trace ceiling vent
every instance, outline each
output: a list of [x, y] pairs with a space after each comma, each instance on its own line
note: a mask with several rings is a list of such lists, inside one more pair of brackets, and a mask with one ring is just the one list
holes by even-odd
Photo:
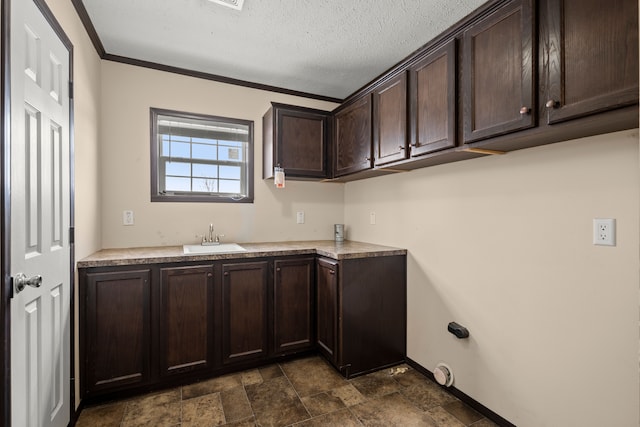
[[210, 1], [233, 9], [240, 10], [241, 10], [243, 6], [244, 0], [208, 0]]

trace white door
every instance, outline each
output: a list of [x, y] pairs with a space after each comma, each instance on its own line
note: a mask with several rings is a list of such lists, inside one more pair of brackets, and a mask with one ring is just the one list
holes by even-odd
[[[67, 426], [70, 418], [70, 268], [69, 121], [69, 52], [32, 0], [11, 0], [11, 143], [11, 274], [15, 283], [11, 303], [11, 403], [12, 423], [13, 427]], [[36, 286], [41, 275], [41, 287], [26, 286], [20, 293], [16, 288], [18, 274], [23, 274]]]

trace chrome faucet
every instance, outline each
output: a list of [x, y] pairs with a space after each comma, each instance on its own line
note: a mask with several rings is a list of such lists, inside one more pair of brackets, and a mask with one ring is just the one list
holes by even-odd
[[211, 224], [209, 225], [209, 229], [208, 238], [206, 235], [202, 235], [201, 245], [206, 246], [212, 245], [216, 245], [220, 244], [220, 239], [226, 235], [222, 234], [214, 234], [214, 226], [215, 225]]

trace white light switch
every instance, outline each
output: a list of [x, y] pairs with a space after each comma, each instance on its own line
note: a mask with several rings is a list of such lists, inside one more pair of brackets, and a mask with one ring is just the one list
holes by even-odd
[[297, 224], [304, 224], [305, 222], [305, 215], [304, 211], [299, 211], [298, 210], [296, 220], [297, 218]]

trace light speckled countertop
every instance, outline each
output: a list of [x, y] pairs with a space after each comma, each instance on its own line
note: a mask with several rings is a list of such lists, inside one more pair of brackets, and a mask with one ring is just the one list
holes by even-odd
[[242, 259], [264, 257], [316, 254], [339, 260], [357, 258], [398, 255], [406, 255], [407, 251], [403, 249], [360, 242], [348, 241], [337, 243], [332, 240], [313, 241], [278, 242], [260, 243], [238, 243], [248, 251], [239, 253], [213, 254], [184, 254], [182, 246], [172, 246], [128, 248], [103, 249], [77, 262], [77, 268], [100, 267], [178, 262], [233, 259]]

